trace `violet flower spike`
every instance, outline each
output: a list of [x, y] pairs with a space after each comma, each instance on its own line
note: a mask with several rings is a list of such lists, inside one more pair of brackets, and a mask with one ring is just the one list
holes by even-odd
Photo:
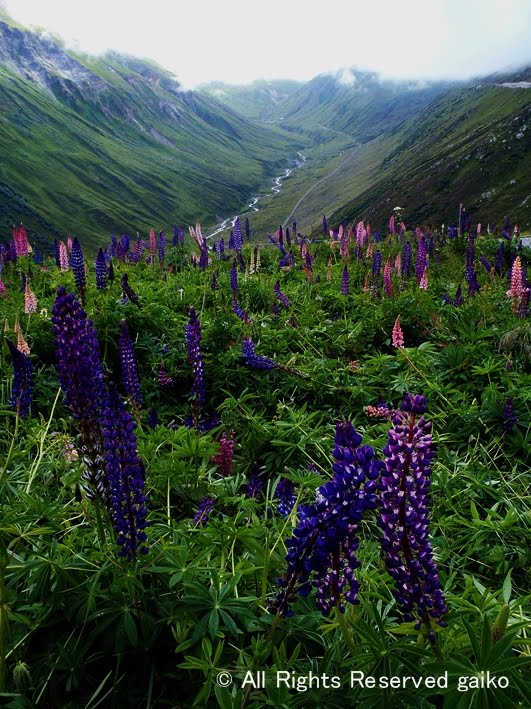
[[429, 633], [430, 640], [435, 640], [430, 621], [442, 624], [442, 617], [447, 611], [444, 596], [433, 557], [433, 550], [428, 538], [429, 518], [429, 490], [432, 460], [435, 454], [432, 450], [431, 423], [425, 420], [426, 400], [424, 396], [407, 394], [400, 409], [393, 418], [394, 427], [389, 431], [387, 444], [384, 449], [385, 467], [381, 480], [381, 512], [378, 523], [383, 532], [381, 543], [387, 568], [396, 585], [393, 594], [407, 621], [417, 620], [416, 629], [424, 624]]
[[9, 404], [17, 413], [19, 417], [24, 418], [28, 415], [30, 408], [34, 387], [34, 374], [32, 362], [28, 355], [20, 351], [11, 341], [7, 340], [8, 347], [10, 351], [14, 373], [12, 388], [9, 400]]

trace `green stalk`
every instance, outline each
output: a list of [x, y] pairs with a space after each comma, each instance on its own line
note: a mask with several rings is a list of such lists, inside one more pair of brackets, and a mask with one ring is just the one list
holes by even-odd
[[99, 497], [95, 496], [93, 501], [95, 513], [97, 528], [98, 536], [100, 543], [101, 549], [103, 550], [105, 546], [106, 542], [105, 534], [103, 524], [101, 507]]
[[7, 566], [7, 555], [5, 549], [2, 547], [2, 557], [0, 560], [0, 693], [7, 692], [7, 667], [6, 662], [7, 650], [8, 628], [7, 595], [5, 585], [5, 574]]
[[26, 488], [26, 493], [29, 493], [31, 486], [41, 462], [44, 454], [44, 443], [48, 434], [53, 418], [58, 399], [61, 392], [61, 388], [59, 388], [56, 395], [45, 431], [41, 438], [39, 446], [39, 454], [30, 471], [28, 482]]
[[11, 460], [14, 448], [15, 442], [17, 438], [20, 418], [17, 412], [15, 422], [15, 428], [6, 460], [2, 472], [1, 476], [3, 478], [5, 473], [6, 473]]
[[356, 648], [354, 644], [351, 631], [348, 625], [347, 620], [345, 614], [340, 612], [338, 605], [336, 605], [336, 617], [341, 633], [346, 644], [354, 656], [356, 653]]

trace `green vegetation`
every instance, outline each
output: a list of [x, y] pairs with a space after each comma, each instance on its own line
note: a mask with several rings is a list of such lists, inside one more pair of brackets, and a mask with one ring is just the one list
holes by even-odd
[[[0, 451], [0, 697], [12, 709], [36, 707], [215, 707], [239, 709], [270, 707], [424, 707], [521, 707], [530, 704], [530, 602], [531, 509], [529, 492], [531, 337], [528, 319], [512, 307], [506, 270], [518, 252], [523, 268], [531, 265], [531, 253], [509, 242], [489, 273], [479, 262], [481, 256], [493, 263], [500, 244], [492, 236], [446, 238], [442, 233], [427, 234], [429, 283], [422, 289], [414, 273], [421, 237], [410, 232], [375, 241], [361, 227], [362, 251], [355, 258], [355, 233], [336, 242], [291, 242], [296, 261], [282, 265], [278, 247], [243, 243], [243, 269], [231, 274], [235, 252], [200, 269], [196, 245], [188, 240], [156, 256], [155, 244], [138, 260], [114, 247], [114, 281], [97, 291], [92, 260], [87, 261], [86, 311], [97, 329], [106, 380], [125, 392], [119, 338], [125, 319], [139, 373], [141, 405], [126, 404], [135, 421], [138, 452], [145, 466], [149, 552], [130, 561], [119, 557], [109, 509], [96, 507], [81, 487], [84, 468], [80, 419], [72, 416], [59, 385], [51, 314], [58, 284], [77, 294], [83, 267], [61, 272], [49, 257], [42, 267], [25, 256], [3, 265], [0, 316], [6, 339], [16, 341], [15, 320], [30, 348], [36, 384], [29, 416], [20, 419], [9, 402], [13, 386], [11, 358], [5, 344], [0, 349]], [[349, 419], [380, 460], [392, 424], [384, 410], [398, 409], [407, 392], [427, 396], [426, 419], [434, 423], [429, 532], [449, 613], [433, 640], [404, 617], [383, 559], [375, 511], [366, 510], [359, 528], [359, 603], [323, 616], [317, 609], [315, 593], [294, 598], [292, 618], [268, 612], [286, 566], [287, 545], [303, 506], [315, 502], [316, 490], [332, 479], [335, 423]], [[190, 306], [198, 317], [206, 399], [199, 402], [197, 352], [190, 358]], [[254, 340], [257, 355], [275, 361], [273, 369], [253, 369], [241, 359], [244, 337]], [[282, 477], [293, 483], [292, 508], [283, 517], [274, 494]], [[232, 466], [222, 470], [220, 437], [233, 431], [235, 444]], [[24, 314], [21, 272], [38, 300], [36, 313]], [[407, 240], [414, 245], [410, 277], [396, 264]], [[480, 291], [466, 295], [465, 254], [474, 267]], [[197, 424], [217, 414], [220, 423], [207, 432], [184, 424], [191, 413]], [[126, 273], [140, 303], [122, 299], [121, 276]], [[377, 683], [373, 688], [350, 682], [351, 672], [362, 672]], [[394, 347], [392, 330], [399, 315], [405, 346]], [[389, 677], [416, 679], [394, 689], [379, 685]], [[199, 521], [192, 518], [207, 496], [214, 508]], [[385, 282], [376, 267], [378, 251], [389, 265]], [[265, 687], [251, 684], [258, 671], [265, 671]], [[464, 303], [451, 304], [456, 292], [462, 282]], [[235, 312], [233, 299], [248, 314], [246, 323]], [[345, 293], [345, 265], [349, 274], [349, 293]], [[323, 678], [340, 677], [339, 688]], [[63, 326], [63, 349], [70, 336]], [[277, 282], [288, 303], [279, 299]], [[430, 687], [429, 676], [442, 682]]]

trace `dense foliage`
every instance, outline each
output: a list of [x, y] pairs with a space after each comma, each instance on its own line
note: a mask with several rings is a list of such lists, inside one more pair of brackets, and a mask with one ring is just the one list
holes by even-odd
[[172, 247], [152, 230], [148, 242], [116, 237], [88, 263], [77, 240], [55, 245], [53, 257], [30, 251], [23, 227], [0, 253], [0, 315], [5, 324], [1, 350], [0, 581], [0, 697], [10, 707], [431, 707], [513, 707], [529, 705], [531, 610], [529, 604], [531, 510], [529, 498], [531, 334], [527, 274], [530, 258], [507, 224], [500, 238], [467, 223], [434, 233], [410, 232], [392, 218], [385, 239], [362, 223], [312, 241], [291, 228], [256, 244], [237, 222], [230, 243], [207, 244], [198, 225], [187, 239], [176, 227]]

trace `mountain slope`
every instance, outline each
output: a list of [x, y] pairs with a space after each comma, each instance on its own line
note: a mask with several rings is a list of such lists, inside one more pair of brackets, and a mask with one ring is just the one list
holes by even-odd
[[142, 231], [153, 225], [166, 228], [171, 222], [193, 223], [237, 210], [250, 193], [294, 155], [301, 142], [274, 129], [257, 126], [211, 97], [183, 90], [169, 73], [149, 62], [112, 54], [96, 60], [72, 55], [51, 40], [0, 21], [0, 227], [5, 234], [13, 222], [24, 221], [36, 242], [45, 242], [58, 235], [56, 230], [82, 235], [84, 243], [93, 247], [110, 231]]
[[304, 83], [293, 80], [258, 80], [246, 85], [233, 85], [222, 82], [211, 82], [198, 87], [199, 92], [217, 99], [251, 120], [264, 121], [270, 118], [276, 107], [280, 105], [302, 87]]
[[387, 131], [391, 130], [446, 90], [452, 85], [448, 82], [395, 81], [382, 79], [378, 74], [354, 69], [344, 69], [333, 74], [323, 74], [314, 78], [276, 108], [270, 118], [286, 128], [305, 130], [317, 136], [321, 133], [322, 139], [330, 139], [329, 131], [346, 133], [362, 142], [368, 141]]
[[388, 219], [394, 206], [399, 205], [405, 209], [406, 221], [424, 223], [443, 217], [448, 221], [454, 221], [460, 201], [482, 221], [500, 222], [506, 214], [525, 228], [531, 224], [531, 192], [528, 175], [531, 156], [531, 68], [511, 75], [493, 76], [471, 82], [467, 86], [447, 92], [402, 125], [393, 136], [395, 147], [381, 162], [370, 185], [332, 214], [332, 223], [350, 222], [363, 217], [382, 222]]

